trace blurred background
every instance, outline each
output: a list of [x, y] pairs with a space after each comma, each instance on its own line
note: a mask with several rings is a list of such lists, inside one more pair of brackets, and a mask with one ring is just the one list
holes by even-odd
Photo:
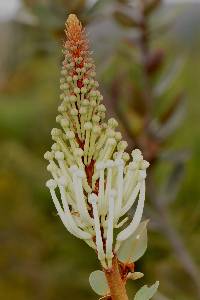
[[43, 155], [52, 143], [50, 133], [55, 124], [55, 119], [59, 102], [59, 75], [62, 58], [61, 52], [64, 36], [64, 23], [69, 13], [76, 13], [87, 28], [102, 93], [110, 115], [118, 118], [124, 138], [128, 140], [130, 148], [139, 147], [151, 164], [148, 176], [148, 184], [145, 217], [150, 218], [148, 251], [136, 265], [136, 270], [145, 273], [144, 279], [129, 284], [131, 299], [139, 286], [160, 280], [159, 293], [155, 296], [154, 300], [200, 300], [200, 200], [199, 170], [200, 166], [200, 83], [200, 1], [193, 2], [148, 0], [99, 0], [95, 1], [73, 0], [0, 0], [0, 182], [0, 197], [1, 201], [0, 220], [0, 299], [9, 300], [31, 300], [98, 299], [89, 286], [88, 279], [90, 272], [99, 268], [95, 253], [81, 241], [73, 237], [67, 232], [57, 216], [45, 184], [49, 177]]

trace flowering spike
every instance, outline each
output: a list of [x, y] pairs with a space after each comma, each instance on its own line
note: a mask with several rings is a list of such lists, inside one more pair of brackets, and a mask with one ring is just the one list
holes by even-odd
[[[55, 118], [61, 129], [55, 127], [51, 132], [53, 143], [50, 151], [46, 152], [44, 157], [50, 162], [47, 168], [53, 178], [47, 184], [59, 216], [68, 231], [77, 237], [83, 239], [86, 243], [97, 251], [99, 260], [105, 269], [111, 268], [113, 259], [120, 244], [134, 232], [141, 221], [145, 196], [145, 185], [146, 169], [149, 164], [144, 160], [141, 151], [136, 148], [131, 155], [132, 160], [128, 163], [130, 157], [125, 151], [128, 142], [122, 140], [121, 133], [116, 131], [118, 124], [116, 120], [112, 118], [106, 122], [104, 121], [106, 109], [102, 102], [103, 98], [98, 89], [98, 83], [95, 79], [95, 67], [89, 49], [89, 45], [85, 31], [77, 17], [71, 13], [66, 22], [66, 40], [63, 51], [64, 59], [62, 64], [60, 85], [61, 91], [61, 103], [58, 108], [59, 115]], [[134, 217], [130, 221], [126, 214], [139, 197]], [[129, 221], [129, 225], [115, 237], [114, 231]], [[56, 193], [57, 186], [60, 192], [60, 202]]]

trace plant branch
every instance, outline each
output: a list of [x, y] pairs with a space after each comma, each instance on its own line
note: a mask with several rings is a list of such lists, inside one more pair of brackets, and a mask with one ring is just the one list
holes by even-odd
[[104, 270], [107, 280], [110, 290], [110, 295], [112, 300], [128, 300], [128, 298], [125, 287], [125, 282], [122, 280], [119, 268], [117, 257], [115, 256], [113, 259], [113, 261], [112, 268], [108, 270]]

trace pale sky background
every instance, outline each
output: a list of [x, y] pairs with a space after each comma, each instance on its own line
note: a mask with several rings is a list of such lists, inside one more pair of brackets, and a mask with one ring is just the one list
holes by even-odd
[[13, 19], [19, 9], [21, 4], [19, 3], [22, 1], [18, 0], [0, 0], [0, 21], [9, 21], [7, 20]]
[[[14, 18], [21, 5], [21, 1], [19, 0], [0, 0], [0, 20], [1, 22], [8, 21]], [[192, 3], [200, 3], [200, 0], [164, 0], [165, 3], [185, 3], [183, 2]], [[89, 1], [93, 2], [96, 0], [91, 0]]]

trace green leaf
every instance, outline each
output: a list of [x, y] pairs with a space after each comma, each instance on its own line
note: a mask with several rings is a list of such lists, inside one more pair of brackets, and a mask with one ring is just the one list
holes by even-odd
[[147, 229], [146, 227], [148, 223], [148, 221], [141, 222], [137, 229], [131, 237], [122, 243], [121, 247], [119, 248], [118, 255], [119, 260], [123, 262], [131, 261], [134, 262], [138, 260], [139, 258], [143, 256], [147, 248]]
[[163, 74], [160, 77], [159, 81], [155, 87], [154, 90], [154, 94], [156, 97], [160, 97], [168, 91], [173, 85], [179, 76], [183, 68], [185, 60], [183, 56], [181, 56], [171, 65], [167, 67]]
[[185, 97], [181, 95], [178, 95], [173, 103], [162, 117], [161, 121], [162, 123], [156, 134], [159, 139], [163, 141], [167, 138], [172, 134], [173, 134], [182, 121], [186, 113], [186, 104]]
[[93, 272], [92, 272], [89, 277], [89, 282], [93, 290], [99, 295], [104, 296], [109, 293], [109, 289], [106, 278], [104, 272], [100, 271], [101, 270], [97, 270]]
[[146, 285], [141, 288], [136, 294], [134, 298], [134, 300], [148, 300], [152, 298], [156, 292], [158, 288], [159, 284], [159, 282], [158, 280], [155, 284], [149, 287]]
[[161, 0], [152, 0], [146, 3], [148, 4], [145, 5], [145, 9], [144, 11], [145, 15], [147, 15], [151, 14], [154, 10], [158, 8], [158, 7], [161, 3]]
[[181, 183], [182, 183], [185, 171], [185, 162], [183, 161], [175, 161], [172, 167], [172, 169], [171, 171], [164, 181], [164, 182], [161, 186], [160, 190], [158, 194], [158, 198], [160, 202], [161, 203], [165, 206], [175, 200], [180, 189]]
[[91, 15], [95, 13], [106, 4], [106, 0], [96, 0], [92, 6], [90, 7], [89, 8], [87, 12], [86, 13], [87, 15]]
[[138, 24], [136, 20], [130, 16], [125, 13], [121, 11], [115, 11], [113, 14], [113, 15], [115, 19], [118, 23], [119, 24], [124, 27], [129, 27], [127, 28], [138, 26]]

